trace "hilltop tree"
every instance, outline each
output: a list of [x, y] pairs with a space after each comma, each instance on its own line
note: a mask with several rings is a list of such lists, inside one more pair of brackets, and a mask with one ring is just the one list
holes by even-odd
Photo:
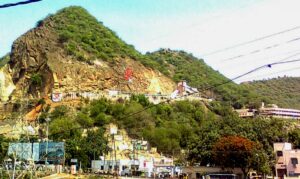
[[289, 141], [293, 143], [295, 148], [300, 148], [300, 129], [295, 129], [293, 130], [288, 133], [288, 137]]

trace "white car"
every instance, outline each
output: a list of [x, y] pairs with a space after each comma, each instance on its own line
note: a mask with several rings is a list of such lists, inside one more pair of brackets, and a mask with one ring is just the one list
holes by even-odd
[[132, 170], [128, 168], [125, 169], [121, 171], [121, 176], [132, 176]]

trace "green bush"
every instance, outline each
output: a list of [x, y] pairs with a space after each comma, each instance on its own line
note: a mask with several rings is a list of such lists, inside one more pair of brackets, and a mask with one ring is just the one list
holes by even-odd
[[32, 74], [32, 75], [30, 79], [31, 79], [31, 84], [35, 85], [33, 86], [38, 86], [38, 87], [42, 86], [43, 81], [42, 78], [41, 74], [37, 73], [36, 73]]

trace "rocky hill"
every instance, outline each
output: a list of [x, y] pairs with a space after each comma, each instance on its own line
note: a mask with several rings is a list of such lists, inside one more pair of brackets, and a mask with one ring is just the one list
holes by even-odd
[[[70, 7], [61, 10], [54, 15], [51, 15], [45, 19], [37, 23], [37, 27], [29, 31], [16, 40], [13, 44], [9, 62], [3, 69], [6, 72], [4, 76], [10, 76], [15, 87], [12, 97], [17, 99], [24, 95], [30, 97], [42, 97], [52, 92], [55, 83], [59, 83], [59, 92], [74, 92], [83, 91], [88, 92], [92, 91], [94, 92], [102, 90], [111, 89], [143, 93], [170, 93], [174, 90], [175, 84], [172, 80], [148, 65], [143, 56], [132, 47], [118, 38], [115, 33], [104, 26], [93, 17], [87, 13], [87, 11], [79, 7]], [[132, 69], [132, 82], [130, 83], [124, 79], [124, 73], [126, 68]], [[2, 93], [6, 95], [10, 93], [8, 85], [0, 85]], [[10, 77], [6, 77], [6, 82], [10, 81]], [[4, 78], [1, 83], [4, 83]]]
[[300, 109], [300, 77], [280, 77], [282, 78], [277, 78], [266, 80], [255, 81], [246, 83], [243, 83], [243, 86], [258, 93], [259, 94], [267, 97], [272, 100], [270, 102], [278, 105], [281, 107], [293, 108]]
[[[25, 96], [32, 98], [38, 98], [49, 95], [53, 90], [64, 92], [94, 92], [112, 89], [120, 90], [129, 92], [148, 93], [159, 93], [170, 94], [175, 88], [175, 82], [182, 80], [186, 80], [190, 86], [196, 87], [206, 96], [230, 103], [234, 107], [239, 108], [245, 105], [256, 106], [263, 100], [260, 96], [241, 86], [231, 82], [216, 88], [213, 86], [229, 81], [226, 77], [205, 64], [203, 60], [197, 58], [192, 55], [182, 51], [175, 51], [163, 49], [155, 52], [144, 55], [135, 50], [133, 46], [127, 44], [123, 41], [112, 31], [99, 22], [85, 10], [79, 7], [69, 7], [59, 11], [55, 14], [47, 17], [37, 23], [37, 27], [29, 31], [23, 35], [14, 42], [10, 55], [3, 58], [2, 63], [8, 61], [7, 65], [2, 68], [2, 73], [5, 77], [0, 77], [1, 99], [6, 100], [10, 95], [12, 99], [19, 99]], [[129, 83], [124, 77], [124, 73], [128, 68], [133, 69], [132, 82]]]

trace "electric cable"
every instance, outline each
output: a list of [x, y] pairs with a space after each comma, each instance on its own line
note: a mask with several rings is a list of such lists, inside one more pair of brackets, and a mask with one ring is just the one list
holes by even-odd
[[[296, 49], [298, 50], [289, 51], [281, 53], [278, 53], [275, 55], [270, 56], [257, 59], [257, 60], [261, 60], [275, 58], [278, 56], [282, 55], [286, 55], [296, 52], [300, 52], [300, 49]], [[218, 60], [221, 62], [232, 61], [236, 60], [232, 58], [230, 58], [223, 60]]]
[[22, 1], [14, 3], [11, 3], [0, 5], [0, 8], [7, 8], [15, 6], [24, 5], [32, 3], [35, 3], [43, 0], [28, 0], [26, 1]]
[[253, 43], [259, 41], [275, 36], [279, 35], [292, 31], [299, 29], [300, 29], [300, 26], [296, 26], [296, 27], [291, 28], [278, 32], [268, 35], [264, 36], [251, 40], [240, 43], [224, 48], [216, 50], [215, 51], [203, 54], [202, 57], [211, 56], [211, 55], [219, 53], [225, 51], [236, 48], [242, 46]]
[[237, 59], [240, 58], [251, 55], [262, 52], [268, 50], [270, 50], [272, 48], [278, 47], [278, 46], [289, 43], [294, 42], [298, 40], [300, 40], [300, 37], [296, 38], [295, 38], [291, 40], [287, 41], [284, 43], [276, 44], [263, 48], [251, 51], [252, 52], [249, 52], [235, 56], [231, 57], [221, 60], [218, 60], [223, 62], [228, 61], [232, 61]]
[[266, 76], [278, 74], [283, 72], [292, 71], [299, 69], [300, 69], [300, 67], [293, 67], [295, 68], [291, 68], [279, 71], [265, 74], [260, 75], [249, 78], [242, 79], [245, 80], [251, 80], [253, 78], [263, 77]]

